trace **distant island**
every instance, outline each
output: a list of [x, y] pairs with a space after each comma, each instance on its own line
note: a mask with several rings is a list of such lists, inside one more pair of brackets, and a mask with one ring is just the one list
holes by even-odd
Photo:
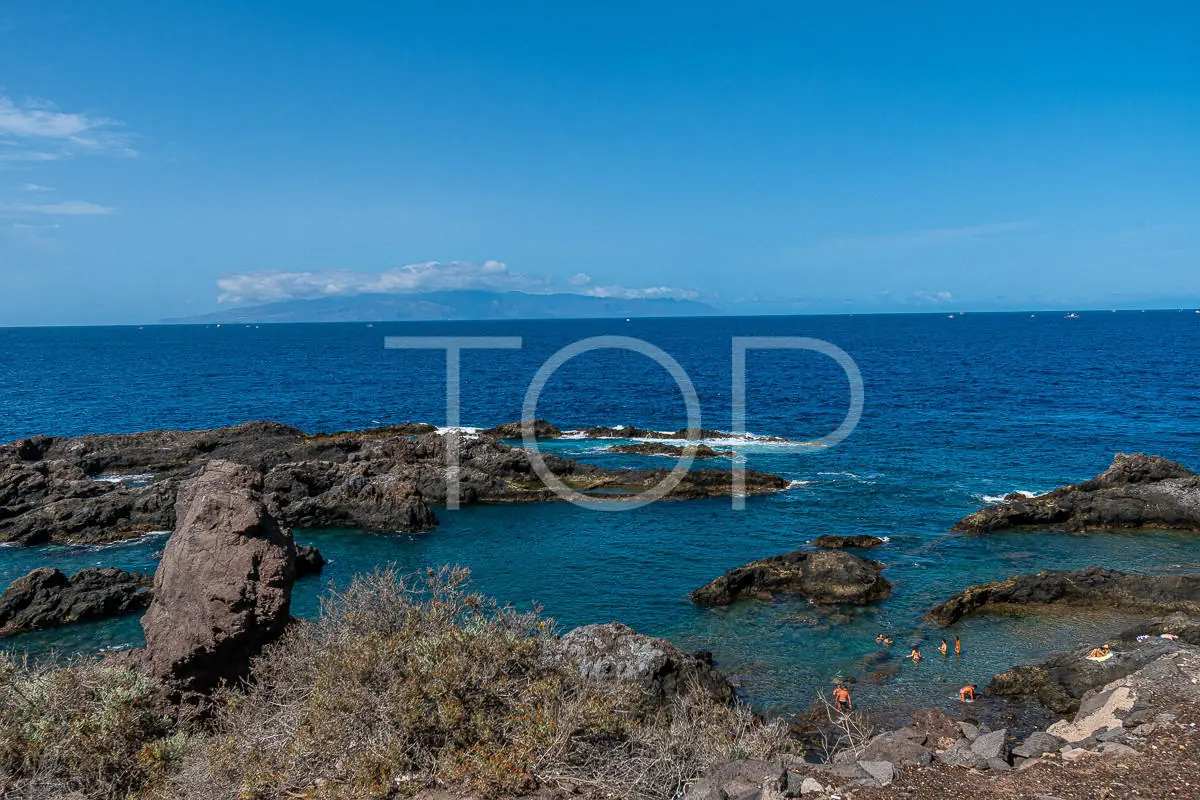
[[290, 300], [163, 320], [169, 324], [355, 322], [519, 319], [706, 316], [719, 313], [714, 307], [696, 301], [667, 298], [618, 299], [576, 294], [532, 294], [513, 291], [451, 290], [414, 294], [366, 294], [353, 296]]

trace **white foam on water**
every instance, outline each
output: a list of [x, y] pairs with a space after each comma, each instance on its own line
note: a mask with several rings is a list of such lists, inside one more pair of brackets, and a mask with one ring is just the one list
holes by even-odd
[[790, 480], [786, 488], [789, 489], [796, 488], [804, 486], [812, 485], [814, 483], [812, 481], [802, 480]]
[[153, 480], [155, 474], [112, 474], [110, 475], [102, 475], [93, 477], [92, 480], [99, 482], [114, 483], [125, 483], [142, 482], [147, 483]]
[[982, 501], [989, 504], [997, 504], [1005, 501], [1005, 496], [1008, 494], [1018, 494], [1028, 498], [1038, 497], [1038, 492], [1023, 490], [1016, 490], [1005, 495], [989, 495], [985, 494], [975, 495]]

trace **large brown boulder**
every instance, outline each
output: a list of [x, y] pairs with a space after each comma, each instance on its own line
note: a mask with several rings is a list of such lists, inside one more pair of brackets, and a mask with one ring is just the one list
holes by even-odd
[[1159, 457], [1140, 454], [1117, 454], [1108, 470], [1091, 480], [1057, 489], [1045, 495], [1029, 498], [1010, 494], [1003, 503], [983, 509], [964, 518], [955, 526], [955, 530], [976, 533], [1025, 528], [1046, 528], [1076, 531], [1130, 529], [1171, 529], [1200, 531], [1200, 476], [1178, 463]]
[[711, 606], [727, 605], [742, 597], [767, 597], [777, 592], [803, 596], [817, 604], [864, 604], [887, 597], [892, 586], [881, 574], [884, 565], [840, 550], [798, 550], [789, 553], [764, 559], [733, 569], [691, 594], [694, 604]]
[[153, 579], [151, 575], [125, 572], [117, 568], [85, 569], [70, 577], [55, 568], [45, 567], [34, 570], [13, 582], [0, 596], [0, 636], [53, 627], [75, 622], [109, 617], [144, 610], [152, 597], [148, 591]]
[[249, 467], [225, 461], [213, 461], [180, 488], [177, 509], [178, 525], [165, 550], [154, 580], [154, 598], [143, 619], [149, 669], [184, 694], [210, 692], [222, 682], [246, 676], [252, 658], [282, 633], [289, 620], [290, 594], [296, 572], [296, 550], [291, 535], [269, 514], [261, 493], [261, 475]]

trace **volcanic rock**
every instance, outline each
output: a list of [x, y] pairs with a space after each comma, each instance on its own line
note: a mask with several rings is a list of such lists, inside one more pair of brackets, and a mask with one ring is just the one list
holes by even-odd
[[694, 689], [702, 692], [717, 702], [728, 703], [733, 701], [733, 688], [727, 679], [709, 663], [689, 655], [665, 640], [639, 634], [627, 626], [616, 622], [579, 627], [568, 632], [554, 645], [552, 657], [556, 662], [570, 664], [577, 668], [583, 681], [589, 685], [613, 688], [633, 685], [643, 694], [649, 704], [657, 706]]
[[55, 568], [46, 567], [34, 570], [13, 582], [0, 597], [0, 636], [58, 626], [74, 622], [105, 618], [143, 610], [150, 602], [149, 588], [154, 580], [152, 575], [125, 572], [117, 568], [85, 569], [70, 577]]
[[1100, 606], [1121, 610], [1167, 613], [1178, 610], [1200, 615], [1200, 574], [1186, 575], [1141, 575], [1124, 573], [1097, 567], [1073, 571], [1049, 570], [1033, 575], [1016, 576], [1003, 581], [972, 586], [931, 611], [928, 616], [937, 623], [947, 625], [981, 609], [1020, 606], [1041, 606], [1054, 604]]
[[725, 451], [717, 451], [707, 445], [681, 446], [670, 445], [659, 442], [647, 442], [638, 444], [616, 445], [608, 448], [608, 452], [643, 455], [662, 455], [676, 457], [682, 457], [689, 452], [695, 459], [703, 459], [732, 456], [733, 453]]
[[818, 537], [811, 542], [812, 546], [827, 549], [857, 548], [862, 549], [877, 547], [884, 543], [883, 539], [871, 535], [862, 534], [848, 536], [826, 535]]
[[1174, 529], [1200, 531], [1200, 476], [1180, 464], [1159, 457], [1140, 454], [1117, 454], [1110, 468], [1092, 480], [1054, 490], [1048, 494], [1031, 498], [1009, 495], [1003, 503], [979, 511], [964, 518], [955, 526], [955, 530], [976, 533], [1022, 528], [1047, 528], [1076, 531], [1127, 529]]
[[290, 594], [295, 575], [296, 550], [291, 537], [268, 512], [261, 491], [261, 476], [248, 466], [214, 460], [180, 489], [177, 514], [180, 523], [167, 545], [154, 579], [154, 598], [142, 620], [147, 646], [147, 664], [152, 672], [184, 695], [209, 693], [223, 681], [237, 680], [248, 674], [251, 659], [282, 633], [289, 620]]
[[[502, 439], [523, 439], [523, 424], [519, 422], [502, 424], [480, 432], [486, 435]], [[543, 419], [534, 419], [532, 423], [535, 438], [556, 438], [562, 436], [562, 431], [554, 425]]]
[[837, 550], [798, 550], [789, 553], [760, 560], [732, 570], [692, 593], [692, 601], [699, 605], [727, 605], [742, 597], [765, 597], [775, 593], [802, 595], [817, 604], [864, 604], [887, 597], [892, 586], [881, 574], [883, 564]]

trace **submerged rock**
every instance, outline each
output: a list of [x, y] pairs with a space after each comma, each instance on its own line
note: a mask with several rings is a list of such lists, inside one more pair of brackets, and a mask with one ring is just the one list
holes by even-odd
[[1146, 575], [1130, 574], [1097, 567], [1091, 567], [1081, 570], [1047, 570], [1034, 575], [1016, 576], [1003, 581], [972, 586], [929, 612], [929, 618], [945, 626], [981, 609], [1055, 604], [1101, 606], [1122, 610], [1164, 613], [1178, 610], [1200, 615], [1200, 575]]
[[877, 547], [884, 543], [883, 539], [875, 536], [862, 534], [848, 536], [824, 535], [816, 538], [810, 543], [815, 547], [827, 549], [835, 549], [852, 548], [865, 549]]
[[665, 640], [639, 634], [627, 626], [615, 623], [582, 626], [569, 632], [554, 644], [552, 657], [559, 662], [574, 665], [585, 683], [608, 688], [636, 687], [651, 705], [660, 705], [670, 701], [673, 697], [693, 691], [700, 691], [717, 702], [726, 703], [732, 702], [734, 695], [731, 683], [706, 660], [689, 655]]
[[38, 568], [15, 581], [0, 596], [0, 636], [53, 627], [75, 622], [105, 618], [143, 610], [150, 603], [153, 576], [139, 573], [129, 573], [116, 568], [86, 569], [68, 577], [56, 568]]
[[732, 570], [692, 593], [691, 600], [698, 605], [727, 605], [742, 597], [762, 597], [777, 593], [783, 593], [803, 596], [818, 604], [864, 604], [887, 597], [892, 586], [881, 574], [884, 565], [842, 551], [798, 550], [790, 553], [760, 560]]
[[691, 456], [697, 459], [703, 459], [732, 456], [733, 452], [717, 451], [707, 445], [679, 446], [666, 444], [658, 442], [645, 443], [622, 445], [616, 445], [608, 449], [608, 452], [644, 455], [662, 455], [676, 457], [681, 457], [690, 452]]
[[236, 680], [248, 674], [251, 660], [264, 646], [279, 637], [289, 621], [290, 594], [296, 571], [296, 551], [291, 535], [269, 514], [261, 493], [261, 476], [248, 466], [214, 460], [180, 489], [177, 513], [180, 523], [168, 543], [154, 579], [154, 598], [142, 620], [147, 646], [147, 663], [151, 672], [185, 695], [209, 693], [223, 681]]
[[959, 531], [981, 533], [1010, 529], [1039, 527], [1078, 531], [1114, 529], [1174, 529], [1200, 531], [1200, 476], [1179, 464], [1160, 457], [1137, 454], [1117, 454], [1108, 470], [1089, 481], [1057, 489], [1046, 495], [1030, 498], [1018, 495], [1008, 495], [1003, 503], [976, 512], [962, 519], [954, 528]]

